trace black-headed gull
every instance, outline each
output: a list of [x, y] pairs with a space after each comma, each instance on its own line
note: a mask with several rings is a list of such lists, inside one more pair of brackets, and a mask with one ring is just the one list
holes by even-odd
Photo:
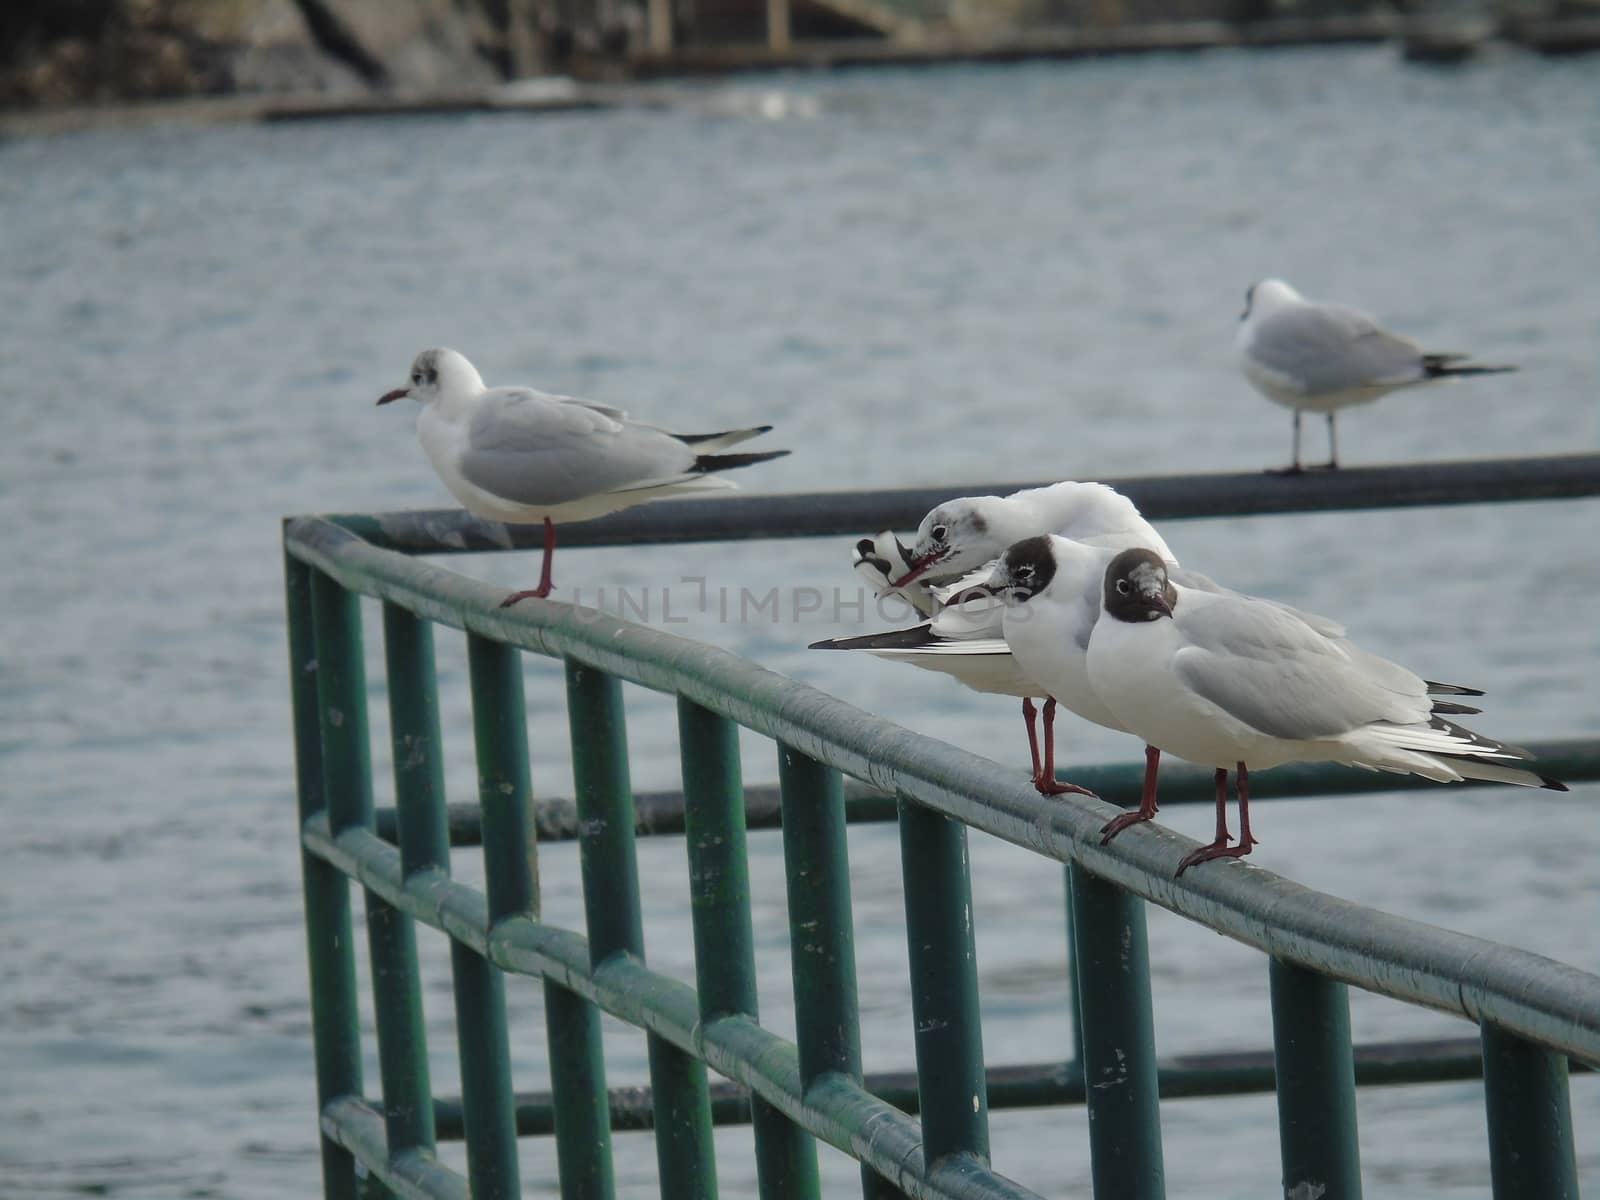
[[1327, 415], [1330, 469], [1338, 467], [1335, 428], [1336, 410], [1374, 401], [1398, 389], [1465, 376], [1505, 373], [1516, 367], [1473, 364], [1462, 354], [1424, 352], [1415, 342], [1384, 330], [1371, 315], [1342, 305], [1309, 301], [1282, 279], [1266, 279], [1249, 288], [1234, 343], [1245, 378], [1268, 399], [1293, 410], [1293, 457], [1287, 472], [1301, 472], [1300, 442], [1302, 413], [1308, 410]]
[[[1314, 627], [1301, 615], [1268, 601], [1234, 593], [1197, 590], [1174, 582], [1162, 558], [1143, 549], [1121, 551], [1107, 565], [1086, 657], [1088, 687], [1124, 727], [1160, 750], [1216, 769], [1217, 819], [1214, 841], [1184, 857], [1177, 872], [1210, 859], [1247, 856], [1254, 842], [1248, 821], [1248, 771], [1295, 761], [1326, 761], [1450, 782], [1472, 779], [1561, 790], [1566, 786], [1519, 765], [1530, 757], [1525, 751], [1490, 740], [1445, 718], [1478, 710], [1433, 697], [1427, 680]], [[1236, 771], [1241, 833], [1238, 843], [1231, 846], [1224, 813], [1228, 769]], [[1153, 794], [1148, 813], [1128, 814], [1137, 820], [1154, 814]]]
[[523, 387], [486, 388], [477, 370], [462, 354], [446, 348], [424, 350], [413, 361], [407, 385], [382, 395], [379, 405], [409, 396], [423, 405], [416, 424], [419, 441], [438, 475], [461, 504], [479, 518], [513, 524], [544, 524], [544, 552], [540, 582], [535, 589], [513, 593], [500, 606], [549, 595], [556, 523], [588, 520], [653, 500], [736, 486], [713, 473], [779, 458], [788, 450], [731, 454], [722, 452], [770, 430], [766, 425], [711, 434], [679, 434], [631, 420], [623, 409]]
[[[1105, 569], [1120, 551], [1104, 547], [1090, 547], [1059, 536], [1040, 536], [1016, 543], [986, 571], [976, 573], [965, 583], [984, 586], [1005, 599], [1001, 631], [1017, 668], [1041, 690], [1084, 719], [1114, 730], [1133, 732], [1097, 695], [1088, 677], [1087, 654], [1090, 636], [1099, 615]], [[1104, 843], [1131, 824], [1153, 817], [1160, 749], [1148, 744], [1140, 809], [1114, 818], [1102, 831]], [[1362, 659], [1372, 657], [1344, 640], [1345, 630], [1334, 621], [1265, 600]], [[1226, 590], [1206, 576], [1167, 563], [1171, 577], [1188, 588], [1221, 594]], [[1455, 685], [1427, 682], [1430, 695], [1479, 694]], [[1475, 711], [1451, 704], [1451, 711]]]
[[[949, 675], [976, 691], [1022, 697], [1035, 785], [1044, 795], [1085, 791], [1055, 779], [1054, 721], [1058, 701], [1018, 667], [1002, 635], [1002, 605], [973, 595], [952, 606], [944, 606], [939, 595], [965, 591], [955, 586], [1019, 539], [1046, 533], [1062, 534], [1086, 545], [1114, 549], [1143, 545], [1175, 561], [1168, 546], [1130, 500], [1107, 485], [1091, 482], [1066, 481], [1006, 495], [962, 497], [938, 505], [921, 520], [914, 544], [908, 548], [889, 532], [856, 543], [853, 567], [881, 595], [898, 593], [931, 619], [921, 625], [889, 633], [819, 641], [810, 648], [858, 650]], [[1035, 699], [1043, 696], [1044, 746], [1041, 754], [1036, 727]]]

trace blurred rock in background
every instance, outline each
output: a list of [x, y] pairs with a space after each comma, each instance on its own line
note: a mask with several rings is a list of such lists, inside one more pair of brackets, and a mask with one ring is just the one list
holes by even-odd
[[575, 53], [621, 55], [643, 25], [639, 0], [5, 0], [0, 5], [0, 106], [48, 106], [246, 92], [433, 93], [463, 90], [558, 69]]

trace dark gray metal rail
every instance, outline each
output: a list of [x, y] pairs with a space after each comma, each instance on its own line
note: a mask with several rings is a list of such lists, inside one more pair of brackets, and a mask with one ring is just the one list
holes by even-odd
[[[1397, 1086], [1483, 1078], [1483, 1060], [1479, 1038], [1449, 1038], [1364, 1044], [1353, 1047], [1354, 1078], [1358, 1086]], [[1275, 1090], [1275, 1064], [1272, 1050], [1246, 1050], [1172, 1056], [1158, 1061], [1159, 1092], [1162, 1099], [1258, 1094]], [[1000, 1109], [1072, 1106], [1087, 1102], [1087, 1085], [1082, 1070], [1072, 1062], [990, 1066], [985, 1075], [990, 1107]], [[647, 1130], [654, 1127], [651, 1090], [646, 1086], [621, 1086], [608, 1089], [610, 1120], [612, 1130]], [[868, 1092], [912, 1116], [920, 1111], [915, 1071], [868, 1072], [862, 1084]], [[555, 1130], [555, 1108], [549, 1092], [525, 1092], [516, 1094], [516, 1119], [518, 1136], [547, 1136]], [[715, 1125], [750, 1124], [750, 1091], [732, 1082], [714, 1082], [709, 1086], [712, 1120]], [[460, 1140], [464, 1133], [460, 1098], [442, 1097], [435, 1099], [437, 1139]], [[1594, 1069], [1577, 1060], [1570, 1063], [1574, 1073], [1588, 1073]]]
[[[1257, 473], [1103, 478], [1134, 501], [1149, 520], [1161, 520], [1600, 497], [1600, 454], [1588, 453], [1537, 458], [1433, 463], [1311, 471], [1294, 476]], [[560, 529], [561, 544], [567, 547], [863, 535], [886, 529], [914, 529], [928, 510], [944, 500], [961, 495], [1000, 494], [1055, 481], [1051, 480], [867, 491], [799, 493], [656, 503]], [[540, 526], [503, 526], [477, 520], [460, 509], [329, 516], [373, 545], [406, 553], [447, 553], [542, 546]]]
[[[1423, 791], [1440, 787], [1424, 778], [1371, 772], [1330, 764], [1287, 764], [1251, 778], [1251, 801], [1317, 799], [1325, 796]], [[1558, 741], [1522, 743], [1545, 773], [1570, 783], [1600, 780], [1600, 739], [1567, 739]], [[1138, 806], [1143, 766], [1131, 763], [1072, 766], [1061, 775], [1094, 792], [1103, 800], [1127, 808]], [[642, 836], [684, 833], [684, 797], [681, 791], [650, 791], [634, 793], [634, 829]], [[1213, 771], [1174, 760], [1162, 767], [1161, 806], [1214, 803]], [[580, 821], [577, 805], [569, 798], [539, 799], [534, 818], [539, 841], [570, 841], [578, 836]], [[843, 787], [849, 822], [889, 822], [899, 817], [894, 796], [849, 780]], [[780, 788], [769, 784], [748, 784], [743, 788], [743, 806], [748, 829], [767, 829], [780, 827]], [[448, 805], [449, 835], [453, 846], [481, 845], [480, 810], [474, 803]], [[395, 808], [380, 808], [376, 814], [377, 830], [384, 839], [397, 842], [398, 822]], [[1548, 799], [1550, 794], [1536, 789], [1518, 798], [1521, 804], [1535, 805]], [[1454, 786], [1471, 788], [1502, 786], [1470, 780]]]

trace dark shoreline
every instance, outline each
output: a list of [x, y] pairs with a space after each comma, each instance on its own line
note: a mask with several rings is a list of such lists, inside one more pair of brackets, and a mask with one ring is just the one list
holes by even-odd
[[[574, 64], [580, 76], [652, 81], [790, 70], [832, 70], [1048, 59], [1058, 60], [1149, 53], [1396, 43], [1410, 61], [1445, 63], [1463, 62], [1489, 48], [1512, 47], [1554, 57], [1600, 51], [1600, 17], [1551, 18], [1498, 23], [1481, 16], [1402, 16], [1385, 12], [1355, 16], [1269, 21], [1243, 25], [1209, 21], [1131, 24], [1107, 29], [1038, 29], [992, 39], [838, 40], [797, 43], [782, 51], [759, 45], [687, 46], [664, 54], [640, 53], [623, 63]], [[31, 137], [81, 131], [168, 125], [196, 127], [233, 123], [486, 112], [553, 114], [614, 108], [664, 107], [692, 99], [653, 87], [552, 78], [525, 80], [502, 86], [414, 94], [251, 93], [110, 104], [0, 110], [0, 137]]]

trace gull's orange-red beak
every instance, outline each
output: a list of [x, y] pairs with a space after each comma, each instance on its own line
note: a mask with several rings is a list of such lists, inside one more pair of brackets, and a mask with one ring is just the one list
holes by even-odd
[[410, 393], [408, 388], [398, 388], [386, 393], [377, 400], [377, 405], [383, 405], [402, 398], [408, 397]]
[[945, 556], [946, 552], [942, 550], [934, 550], [922, 556], [912, 563], [906, 574], [899, 579], [890, 581], [890, 586], [896, 588], [901, 587], [916, 580]]

